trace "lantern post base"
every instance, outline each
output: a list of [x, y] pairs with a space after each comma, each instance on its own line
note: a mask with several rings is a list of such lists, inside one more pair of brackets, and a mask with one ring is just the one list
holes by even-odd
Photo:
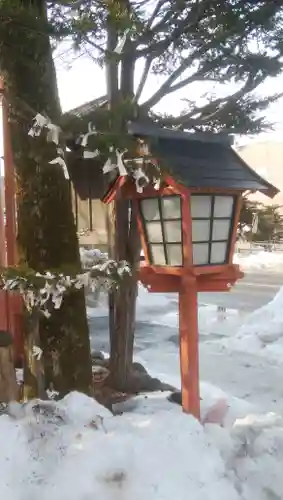
[[183, 277], [180, 291], [179, 292], [179, 324], [180, 346], [181, 385], [182, 399], [182, 407], [184, 412], [192, 414], [195, 418], [200, 419], [200, 408], [199, 377], [198, 326], [198, 303], [197, 298], [198, 296], [197, 281], [194, 277]]

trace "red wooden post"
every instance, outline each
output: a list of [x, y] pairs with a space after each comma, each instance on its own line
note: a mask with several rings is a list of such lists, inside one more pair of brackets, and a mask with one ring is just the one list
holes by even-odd
[[200, 420], [200, 405], [199, 382], [199, 359], [198, 344], [199, 340], [198, 335], [198, 319], [197, 282], [195, 278], [183, 276], [181, 284], [181, 288], [179, 294], [179, 321], [180, 343], [181, 386], [182, 390], [182, 405], [184, 412], [189, 413]]
[[6, 219], [5, 229], [7, 250], [7, 265], [15, 265], [16, 261], [16, 219], [15, 196], [15, 178], [12, 152], [10, 130], [8, 118], [8, 104], [5, 98], [4, 91], [4, 82], [2, 78], [0, 78], [0, 91], [2, 95], [2, 109], [3, 131], [4, 166], [5, 170], [5, 176], [4, 180], [5, 188], [5, 197]]
[[[6, 241], [5, 228], [4, 215], [5, 203], [4, 199], [5, 195], [5, 183], [3, 187], [2, 184], [2, 180], [5, 181], [1, 174], [0, 206], [0, 266], [4, 268], [7, 264], [6, 253]], [[7, 292], [5, 291], [0, 291], [0, 329], [7, 330], [9, 326], [9, 312]], [[3, 102], [4, 98], [2, 93], [1, 103], [2, 119], [2, 123], [0, 129], [2, 133], [3, 117]], [[1, 85], [0, 81], [0, 90], [2, 90]], [[2, 190], [2, 186], [4, 189]]]
[[2, 267], [6, 266], [6, 250], [5, 235], [4, 214], [4, 204], [3, 195], [4, 191], [2, 191], [2, 177], [1, 175], [0, 194], [0, 266]]
[[[2, 96], [2, 122], [1, 131], [3, 131], [4, 174], [4, 199], [1, 208], [5, 205], [6, 215], [5, 226], [2, 231], [0, 226], [0, 236], [1, 240], [0, 245], [4, 250], [5, 259], [2, 265], [9, 266], [17, 265], [16, 243], [16, 187], [9, 122], [8, 113], [8, 103], [5, 97], [4, 90], [4, 80], [0, 76], [0, 93]], [[21, 359], [23, 354], [23, 334], [22, 315], [23, 309], [21, 296], [18, 294], [12, 294], [5, 291], [0, 292], [0, 327], [11, 332], [13, 336], [15, 357], [17, 362]]]

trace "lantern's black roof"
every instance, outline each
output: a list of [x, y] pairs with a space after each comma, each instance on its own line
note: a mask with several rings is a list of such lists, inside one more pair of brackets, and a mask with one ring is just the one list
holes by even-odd
[[230, 138], [221, 134], [191, 133], [168, 129], [164, 129], [150, 123], [130, 122], [127, 127], [129, 133], [146, 139], [150, 146], [151, 154], [159, 161], [161, 165], [169, 171], [176, 180], [189, 187], [234, 189], [244, 191], [248, 190], [261, 192], [272, 198], [280, 191], [260, 176], [250, 167], [244, 161], [231, 146]]

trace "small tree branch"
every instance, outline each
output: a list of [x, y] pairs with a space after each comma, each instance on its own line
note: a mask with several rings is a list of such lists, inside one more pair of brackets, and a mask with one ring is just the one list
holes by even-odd
[[[185, 126], [200, 125], [205, 123], [216, 117], [217, 114], [222, 111], [221, 105], [225, 103], [229, 104], [233, 101], [236, 101], [240, 99], [246, 94], [254, 89], [255, 87], [254, 81], [251, 75], [247, 80], [245, 84], [237, 91], [233, 94], [229, 96], [218, 98], [202, 107], [197, 107], [189, 112], [184, 114], [177, 117], [172, 117], [163, 119], [162, 122], [164, 125], [171, 126]], [[195, 116], [200, 115], [198, 118]], [[259, 84], [258, 82], [256, 86]]]
[[[166, 27], [168, 22], [173, 18], [176, 13], [176, 4], [175, 6], [168, 10], [165, 14], [157, 23], [153, 25], [154, 19], [153, 19], [151, 24], [152, 28], [152, 32], [157, 33], [159, 32]], [[160, 3], [160, 5], [158, 10], [158, 12], [163, 5], [164, 8], [164, 4], [165, 2], [161, 0], [159, 3]]]
[[[157, 104], [162, 98], [169, 94], [181, 89], [190, 84], [199, 81], [203, 81], [204, 77], [206, 81], [219, 82], [219, 79], [206, 76], [207, 68], [203, 67], [201, 69], [195, 72], [191, 75], [177, 83], [171, 86], [170, 83], [177, 78], [174, 74], [171, 75], [151, 98], [142, 105], [147, 109], [150, 108]], [[186, 67], [182, 70], [185, 71]], [[181, 73], [181, 66], [180, 68], [179, 68]]]
[[146, 30], [137, 41], [137, 45], [147, 45], [144, 49], [137, 51], [137, 58], [145, 56], [149, 54], [155, 54], [155, 57], [164, 51], [168, 49], [172, 42], [179, 40], [180, 36], [190, 32], [191, 28], [203, 18], [207, 4], [212, 0], [203, 0], [200, 5], [198, 1], [195, 5], [194, 9], [191, 9], [185, 19], [178, 20], [178, 23], [171, 33], [162, 40], [151, 43], [155, 33], [160, 33], [162, 29], [164, 29], [168, 21], [172, 20], [173, 9], [169, 12], [165, 14], [164, 18], [156, 25], [154, 26], [152, 30]]
[[164, 0], [159, 0], [159, 2], [157, 3], [155, 8], [147, 24], [147, 28], [150, 28], [152, 25], [162, 6], [163, 4], [164, 6]]
[[101, 53], [105, 55], [109, 55], [113, 52], [109, 52], [108, 50], [101, 47], [96, 43], [92, 41], [89, 37], [85, 35], [84, 37], [85, 41], [91, 45]]
[[167, 92], [167, 94], [172, 93], [183, 88], [184, 87], [192, 83], [194, 83], [200, 81], [204, 81], [205, 78], [205, 82], [216, 82], [220, 83], [218, 78], [207, 77], [201, 72], [197, 72], [193, 74], [170, 87], [169, 92]]
[[118, 63], [113, 57], [113, 52], [117, 44], [118, 38], [118, 34], [115, 25], [111, 24], [110, 16], [107, 21], [107, 47], [108, 57], [106, 61], [106, 84], [107, 88], [108, 104], [111, 109], [115, 108], [118, 100], [119, 87], [118, 80]]
[[153, 57], [148, 57], [146, 60], [142, 75], [136, 92], [133, 102], [137, 103], [138, 102], [140, 98], [147, 80], [150, 70], [153, 59]]
[[172, 83], [173, 83], [177, 80], [193, 61], [191, 56], [184, 60], [177, 70], [174, 71], [165, 81], [160, 87], [143, 105], [144, 108], [149, 109], [156, 105], [164, 96], [165, 96], [172, 91], [170, 90]]

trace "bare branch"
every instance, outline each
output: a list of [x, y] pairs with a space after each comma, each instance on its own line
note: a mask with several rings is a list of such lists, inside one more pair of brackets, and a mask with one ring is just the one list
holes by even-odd
[[[193, 83], [204, 80], [204, 74], [200, 71], [199, 71], [182, 80], [174, 85], [170, 87], [169, 92], [168, 90], [167, 94], [172, 93], [192, 83]], [[220, 82], [219, 78], [214, 78], [205, 76], [205, 83], [206, 82]]]
[[144, 68], [138, 87], [134, 98], [134, 102], [137, 103], [139, 100], [143, 91], [146, 81], [148, 77], [153, 59], [153, 57], [148, 57], [146, 60]]
[[147, 100], [143, 105], [144, 108], [149, 109], [156, 105], [163, 97], [172, 92], [171, 87], [172, 85], [192, 63], [195, 58], [190, 56], [184, 60], [180, 66], [171, 74], [150, 99]]
[[[240, 99], [249, 92], [250, 92], [261, 82], [257, 81], [255, 85], [254, 79], [251, 75], [242, 87], [232, 95], [216, 99], [213, 101], [202, 107], [196, 107], [189, 112], [179, 116], [175, 117], [166, 118], [161, 122], [165, 125], [170, 126], [194, 126], [203, 124], [207, 122], [216, 117], [219, 112], [222, 112], [222, 107], [220, 106], [226, 103], [229, 104], [233, 101], [234, 102]], [[213, 111], [209, 110], [213, 109]]]

